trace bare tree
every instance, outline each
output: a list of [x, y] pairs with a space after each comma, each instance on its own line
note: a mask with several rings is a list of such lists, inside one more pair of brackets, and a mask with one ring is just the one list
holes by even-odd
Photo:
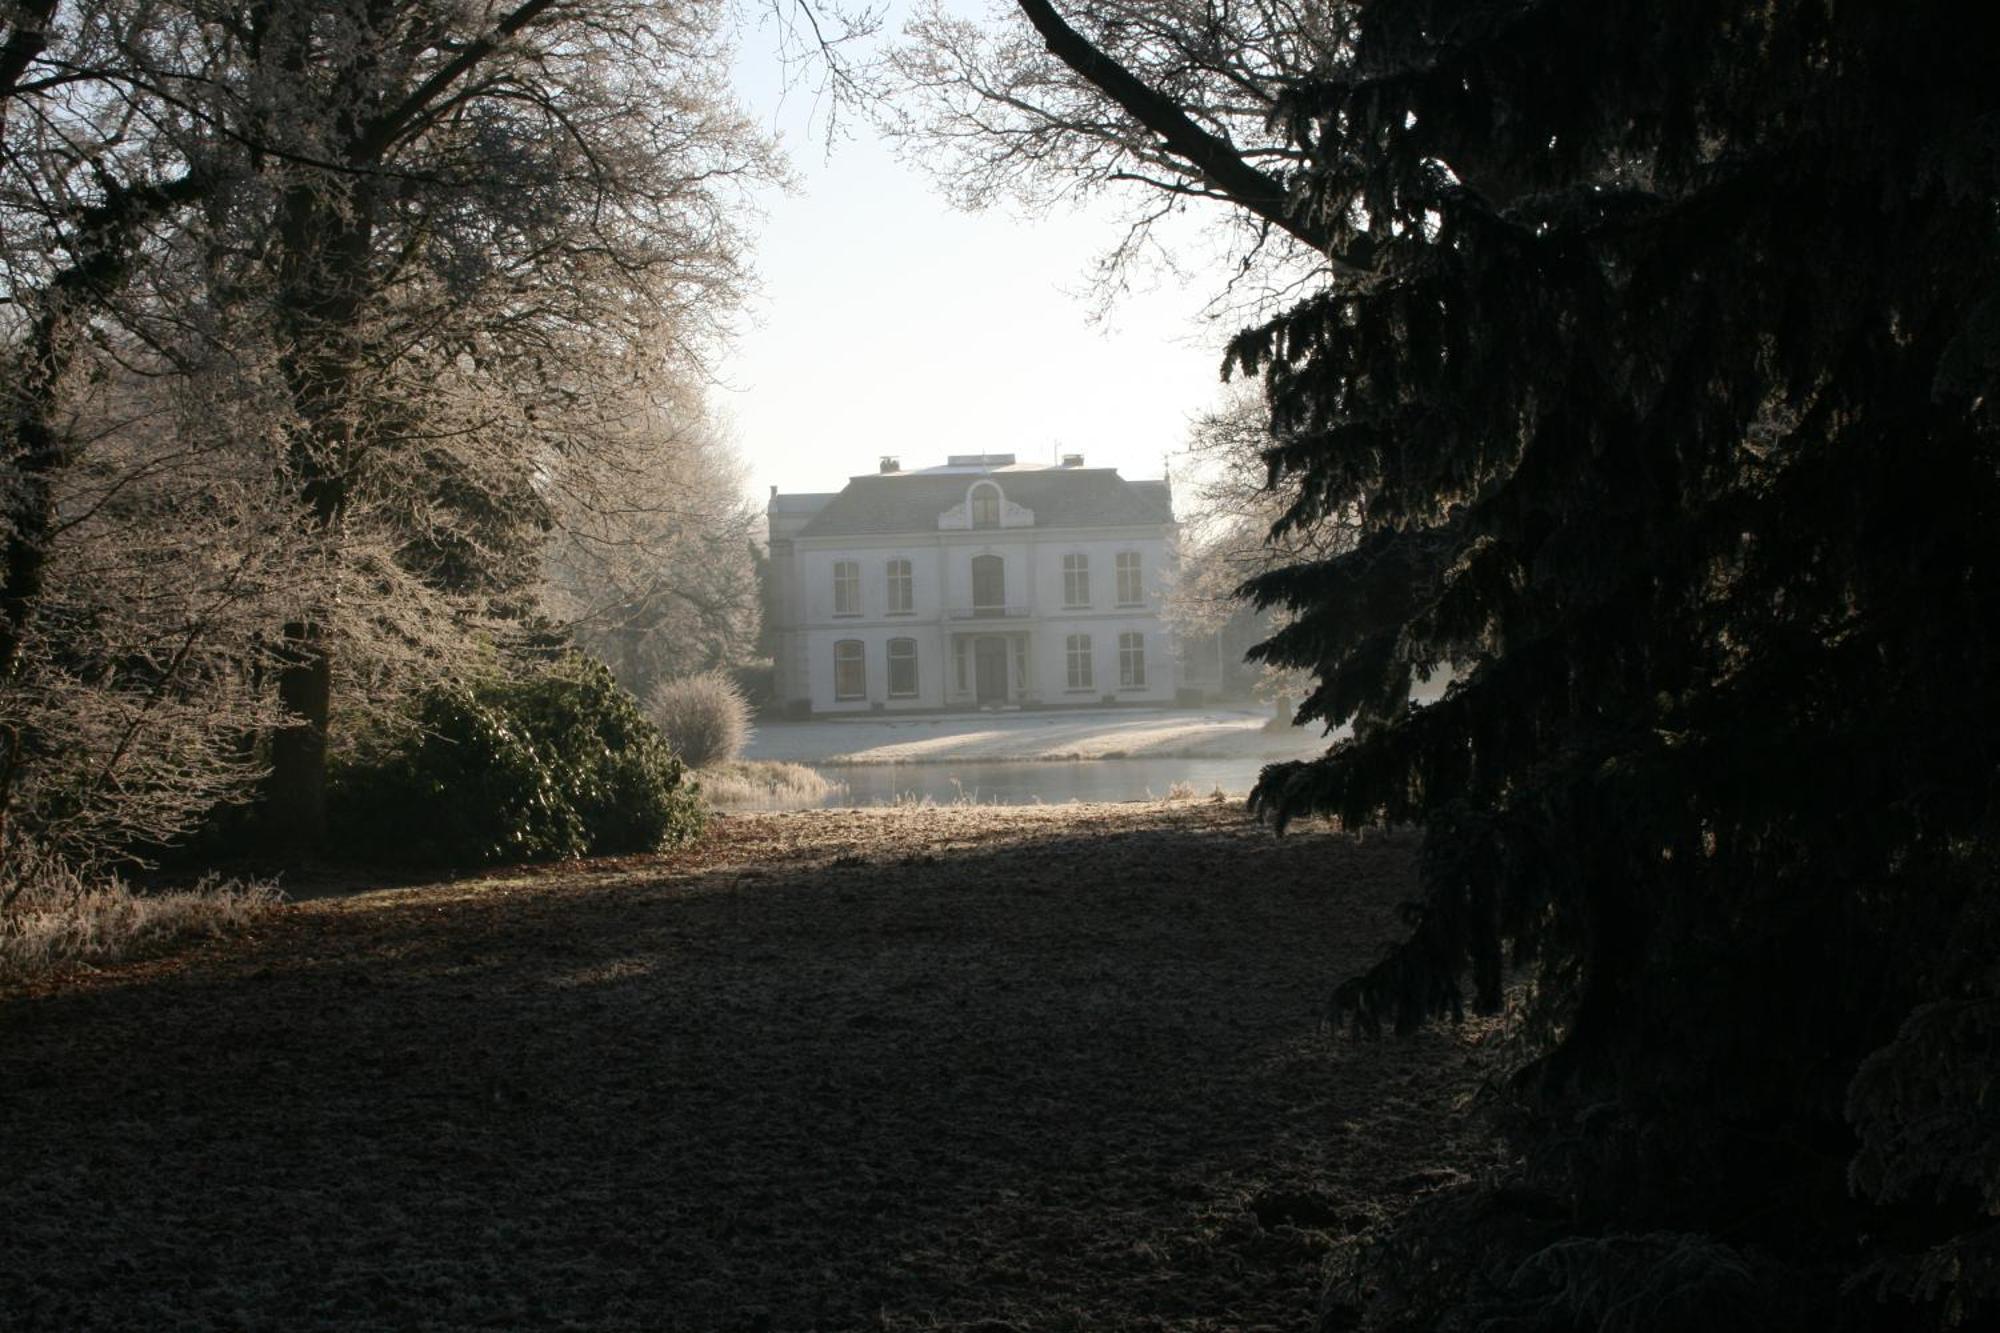
[[1239, 296], [1262, 307], [1324, 274], [1324, 231], [1297, 210], [1294, 181], [1302, 156], [1277, 119], [1279, 93], [1338, 58], [1346, 31], [1339, 7], [1283, 0], [1089, 0], [1061, 14], [1043, 0], [996, 5], [983, 22], [961, 17], [930, 0], [877, 70], [875, 86], [886, 95], [881, 118], [923, 168], [963, 207], [982, 208], [1006, 196], [1040, 208], [1067, 197], [1113, 194], [1127, 202], [1125, 230], [1100, 263], [1100, 281], [1116, 286], [1128, 264], [1161, 248], [1157, 229], [1195, 202], [1224, 201], [1242, 206], [1202, 214], [1232, 237]]
[[[0, 857], [19, 842], [9, 815], [27, 808], [37, 836], [82, 860], [122, 841], [158, 839], [180, 830], [195, 811], [236, 790], [240, 764], [210, 764], [258, 714], [238, 688], [253, 655], [228, 630], [266, 584], [263, 546], [242, 536], [260, 527], [225, 486], [206, 500], [185, 486], [215, 463], [214, 435], [172, 443], [174, 400], [158, 385], [189, 322], [169, 235], [212, 187], [211, 164], [164, 149], [156, 134], [167, 107], [133, 57], [149, 43], [155, 59], [182, 59], [181, 78], [200, 79], [216, 68], [186, 16], [113, 0], [11, 4], [0, 48], [0, 384]], [[233, 556], [217, 540], [225, 530], [235, 539]]]
[[555, 500], [557, 527], [547, 550], [545, 609], [568, 627], [580, 645], [611, 667], [621, 684], [642, 699], [661, 681], [744, 664], [754, 653], [759, 624], [758, 590], [751, 550], [760, 518], [744, 496], [741, 465], [702, 401], [699, 385], [691, 383], [671, 402], [633, 413], [622, 458], [592, 471], [587, 488], [566, 488]]
[[[1283, 522], [1296, 497], [1296, 486], [1270, 476], [1266, 459], [1273, 445], [1268, 407], [1254, 386], [1241, 382], [1228, 387], [1217, 406], [1193, 421], [1179, 464], [1192, 479], [1177, 484], [1181, 550], [1175, 576], [1164, 597], [1165, 614], [1192, 652], [1215, 651], [1220, 675], [1240, 666], [1244, 651], [1282, 625], [1275, 612], [1254, 610], [1238, 594], [1244, 582], [1265, 571], [1306, 560], [1322, 560], [1349, 549], [1358, 528], [1357, 515], [1336, 514], [1307, 525], [1291, 526]], [[1260, 665], [1250, 671], [1259, 697], [1302, 698], [1307, 677], [1302, 673]]]
[[[5, 437], [0, 439], [5, 585], [0, 587], [0, 795], [58, 789], [55, 736], [96, 710], [72, 685], [110, 680], [90, 661], [155, 663], [132, 678], [170, 680], [145, 711], [156, 730], [191, 683], [276, 692], [286, 722], [270, 736], [272, 821], [306, 846], [316, 838], [336, 669], [353, 688], [456, 669], [468, 643], [533, 605], [547, 531], [627, 457], [630, 416], [701, 368], [743, 284], [740, 181], [776, 175], [771, 149], [730, 109], [719, 81], [722, 7], [629, 0], [530, 0], [494, 10], [439, 0], [352, 0], [321, 6], [84, 0], [10, 5], [0, 43], [0, 264], [4, 264]], [[173, 618], [95, 640], [78, 630], [116, 608], [166, 605], [124, 581], [152, 571], [163, 586], [204, 587], [198, 535], [135, 545], [138, 513], [223, 526], [244, 562], [218, 612], [184, 617], [198, 645], [177, 656], [130, 648]], [[165, 484], [218, 470], [241, 481], [229, 506]], [[240, 744], [182, 754], [240, 777], [250, 762]], [[218, 631], [262, 617], [261, 635]], [[118, 383], [122, 405], [92, 389]]]
[[631, 399], [704, 350], [743, 282], [732, 182], [775, 172], [768, 149], [729, 108], [715, 79], [721, 8], [618, 0], [529, 0], [499, 11], [473, 11], [445, 0], [351, 1], [331, 6], [230, 11], [250, 59], [210, 105], [222, 134], [248, 144], [255, 173], [229, 206], [232, 296], [270, 345], [294, 421], [282, 465], [328, 566], [359, 577], [282, 625], [278, 696], [297, 723], [274, 736], [267, 802], [272, 829], [306, 847], [322, 832], [324, 770], [339, 640], [395, 617], [411, 598], [445, 598], [404, 625], [462, 624], [532, 592], [534, 535], [551, 523], [548, 493], [583, 471]]

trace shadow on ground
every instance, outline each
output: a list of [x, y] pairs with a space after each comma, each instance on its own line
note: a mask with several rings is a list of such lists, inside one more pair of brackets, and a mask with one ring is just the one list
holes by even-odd
[[1408, 845], [1313, 834], [1277, 840], [1230, 811], [1161, 806], [1015, 816], [986, 811], [819, 812], [734, 819], [700, 852], [296, 906], [255, 939], [0, 1006], [1, 1326], [63, 1328], [1217, 1329], [1309, 1327], [1323, 1257], [1335, 1241], [1481, 1153], [1449, 1104], [1474, 1086], [1484, 1059], [1446, 1035], [1369, 1046], [1334, 1042], [1317, 1024], [1329, 982], [1374, 958], [1408, 889]]

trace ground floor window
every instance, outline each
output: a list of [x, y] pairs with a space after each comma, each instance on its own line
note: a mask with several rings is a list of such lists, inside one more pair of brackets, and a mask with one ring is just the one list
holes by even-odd
[[888, 675], [888, 693], [890, 697], [914, 697], [918, 692], [917, 644], [915, 640], [906, 638], [889, 640], [887, 651]]
[[860, 640], [837, 641], [834, 647], [834, 695], [837, 700], [856, 700], [864, 698], [866, 693], [864, 655], [864, 646]]
[[1146, 685], [1144, 634], [1139, 632], [1127, 632], [1119, 634], [1120, 688], [1140, 688]]
[[967, 638], [956, 636], [953, 640], [954, 672], [957, 692], [963, 695], [969, 688], [969, 661], [970, 651]]
[[1094, 689], [1091, 635], [1085, 634], [1071, 634], [1066, 638], [1067, 687], [1070, 691]]

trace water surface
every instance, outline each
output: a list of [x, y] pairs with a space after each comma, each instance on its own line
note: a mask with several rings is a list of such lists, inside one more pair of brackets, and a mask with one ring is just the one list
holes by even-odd
[[1217, 787], [1237, 797], [1249, 792], [1266, 761], [1259, 759], [1156, 758], [1073, 761], [958, 761], [916, 764], [834, 765], [816, 766], [832, 782], [845, 785], [831, 793], [822, 804], [838, 807], [917, 803], [927, 799], [942, 804], [967, 801], [985, 804], [1015, 804], [1122, 801], [1164, 798], [1176, 783], [1185, 783], [1205, 798]]

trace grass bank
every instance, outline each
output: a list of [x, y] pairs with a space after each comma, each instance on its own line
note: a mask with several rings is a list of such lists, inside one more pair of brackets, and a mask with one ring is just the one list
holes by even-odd
[[139, 892], [115, 875], [83, 876], [53, 858], [26, 858], [9, 868], [9, 881], [0, 892], [0, 986], [34, 983], [76, 966], [106, 966], [157, 954], [194, 939], [215, 938], [240, 931], [274, 911], [281, 900], [273, 884], [209, 878], [189, 889]]
[[800, 809], [819, 805], [842, 785], [801, 764], [781, 761], [732, 760], [713, 764], [694, 773], [710, 809], [725, 811]]

